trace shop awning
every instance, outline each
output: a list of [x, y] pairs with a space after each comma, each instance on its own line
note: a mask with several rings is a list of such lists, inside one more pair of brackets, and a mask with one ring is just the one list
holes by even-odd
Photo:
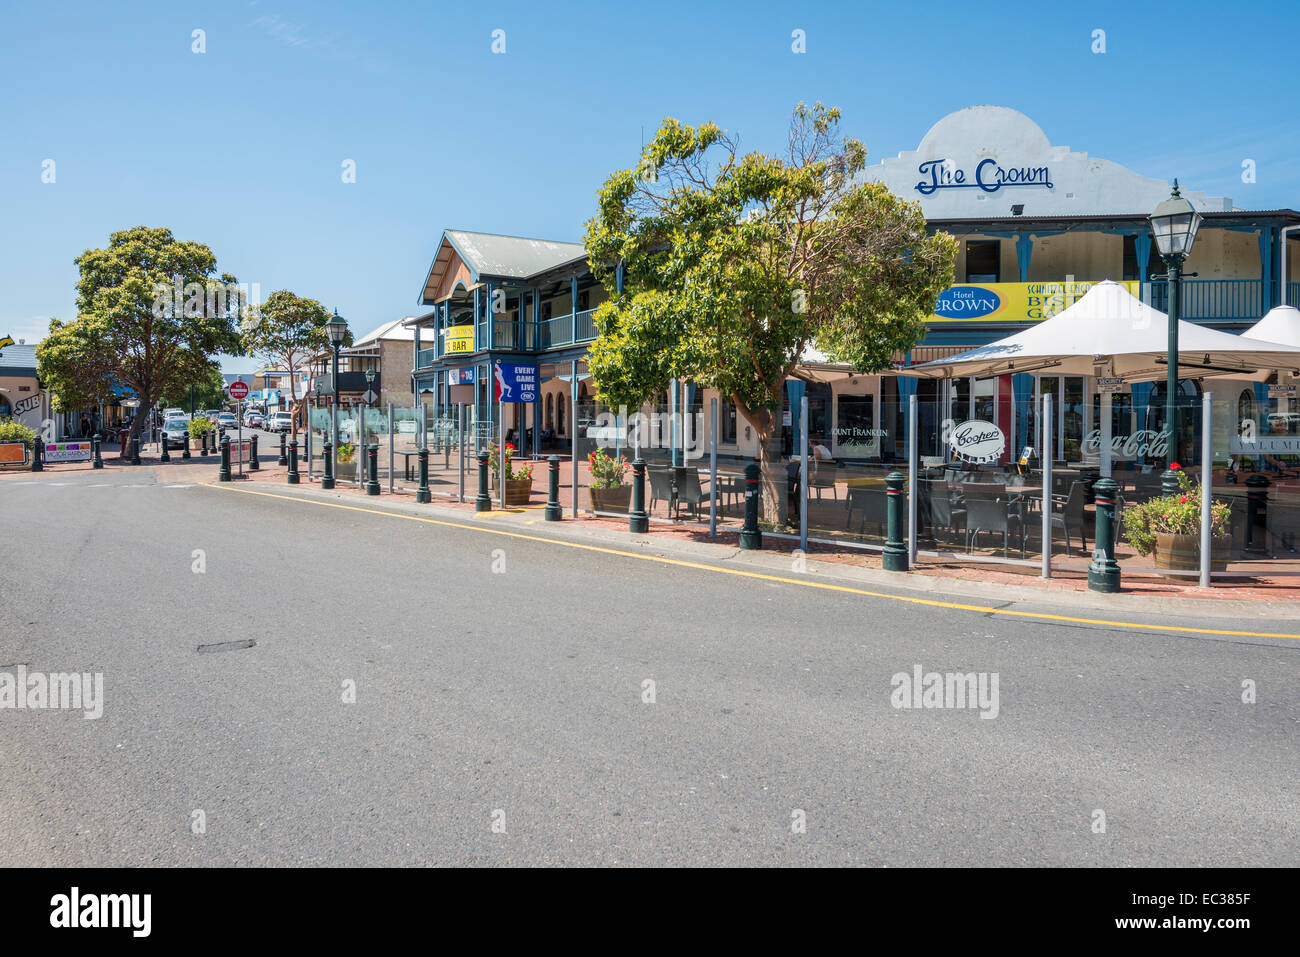
[[[916, 366], [897, 368], [898, 375], [931, 378], [970, 376], [981, 378], [1020, 373], [1043, 373], [1110, 376], [1130, 381], [1157, 381], [1167, 376], [1168, 316], [1139, 300], [1118, 284], [1108, 280], [1096, 284], [1078, 300], [1052, 318], [997, 342]], [[1262, 370], [1285, 370], [1300, 375], [1300, 346], [1235, 335], [1179, 320], [1179, 374], [1184, 379], [1234, 375], [1247, 379]]]

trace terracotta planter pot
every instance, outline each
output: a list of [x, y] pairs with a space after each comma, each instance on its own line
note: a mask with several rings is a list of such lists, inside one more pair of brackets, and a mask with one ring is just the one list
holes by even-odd
[[590, 488], [593, 510], [600, 512], [610, 512], [622, 514], [627, 514], [630, 508], [631, 488], [630, 484], [613, 488]]
[[[505, 506], [521, 506], [529, 504], [532, 488], [532, 479], [508, 479], [506, 483], [505, 496]], [[493, 474], [490, 478], [490, 487], [495, 493], [498, 489], [497, 477]], [[493, 499], [498, 498], [494, 493]]]
[[[1153, 556], [1155, 567], [1159, 569], [1198, 571], [1200, 567], [1200, 536], [1195, 534], [1157, 533]], [[1211, 571], [1224, 571], [1230, 556], [1231, 537], [1227, 535], [1216, 535], [1211, 538]], [[1163, 577], [1186, 582], [1190, 579], [1185, 575], [1167, 575]]]

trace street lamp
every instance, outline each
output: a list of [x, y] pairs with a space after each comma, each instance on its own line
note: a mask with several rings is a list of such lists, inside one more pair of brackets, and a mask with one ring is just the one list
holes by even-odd
[[1167, 266], [1168, 310], [1168, 353], [1165, 427], [1169, 434], [1167, 449], [1167, 468], [1162, 477], [1162, 492], [1166, 495], [1177, 495], [1180, 487], [1176, 473], [1170, 467], [1176, 460], [1177, 419], [1179, 290], [1183, 263], [1189, 254], [1202, 218], [1189, 201], [1181, 196], [1175, 179], [1171, 197], [1159, 204], [1149, 217], [1158, 250]]
[[327, 321], [326, 326], [332, 349], [332, 382], [334, 395], [331, 413], [331, 436], [333, 463], [332, 473], [337, 475], [338, 435], [337, 413], [340, 400], [339, 371], [339, 354], [347, 333], [347, 323], [335, 310], [333, 316]]

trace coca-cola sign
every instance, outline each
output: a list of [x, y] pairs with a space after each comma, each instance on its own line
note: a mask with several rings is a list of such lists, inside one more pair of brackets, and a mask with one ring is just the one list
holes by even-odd
[[[1168, 445], [1168, 433], [1154, 430], [1140, 430], [1130, 435], [1116, 435], [1111, 437], [1111, 458], [1128, 459], [1142, 456], [1159, 459], [1166, 456]], [[1086, 437], [1083, 444], [1083, 452], [1088, 455], [1098, 455], [1102, 448], [1102, 438], [1100, 429], [1094, 429]]]
[[994, 462], [1002, 455], [1006, 445], [1005, 437], [1000, 428], [993, 424], [982, 420], [970, 420], [953, 427], [949, 437], [949, 443], [955, 456], [975, 464]]

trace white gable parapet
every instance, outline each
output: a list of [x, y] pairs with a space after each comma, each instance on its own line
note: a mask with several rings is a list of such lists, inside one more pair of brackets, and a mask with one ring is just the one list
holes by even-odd
[[[925, 134], [916, 151], [903, 152], [863, 171], [864, 179], [883, 182], [898, 196], [920, 202], [927, 220], [1012, 216], [1012, 205], [1022, 206], [1024, 216], [1146, 215], [1170, 194], [1170, 182], [1140, 175], [1116, 163], [1051, 144], [1042, 129], [1026, 115], [1006, 107], [984, 105], [964, 108], [941, 119]], [[1230, 199], [1182, 191], [1200, 211], [1228, 211], [1234, 209]], [[1179, 171], [1169, 170], [1172, 179]]]

